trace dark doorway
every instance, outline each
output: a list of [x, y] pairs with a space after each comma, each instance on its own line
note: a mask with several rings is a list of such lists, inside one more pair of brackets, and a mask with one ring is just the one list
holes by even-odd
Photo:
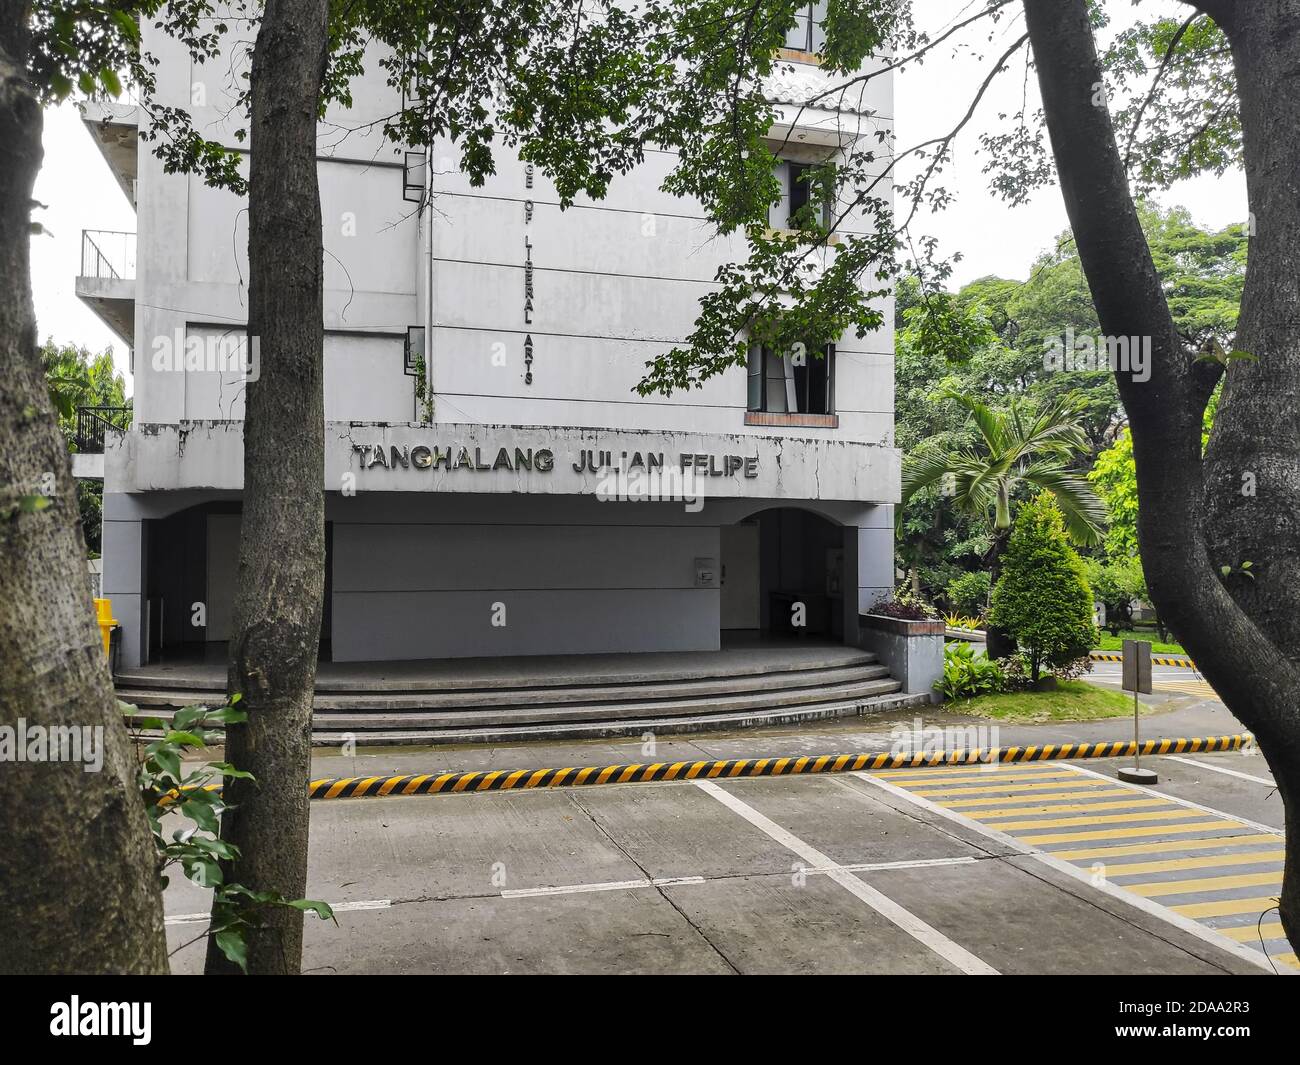
[[751, 517], [746, 522], [720, 529], [721, 557], [723, 568], [721, 626], [725, 631], [742, 628], [738, 621], [748, 616], [759, 634], [843, 639], [845, 579], [843, 527], [810, 511], [794, 508], [772, 508]]

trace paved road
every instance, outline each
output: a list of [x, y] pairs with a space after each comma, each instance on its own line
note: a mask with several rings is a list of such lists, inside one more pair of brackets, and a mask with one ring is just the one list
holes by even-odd
[[[1153, 688], [1155, 693], [1166, 695], [1184, 695], [1205, 700], [1218, 701], [1218, 695], [1198, 671], [1190, 668], [1152, 665]], [[1085, 678], [1092, 682], [1115, 688], [1120, 688], [1122, 664], [1098, 661], [1093, 663], [1093, 670]]]
[[[310, 894], [336, 904], [339, 927], [309, 919], [304, 965], [314, 972], [499, 972], [1252, 973], [1296, 964], [1265, 910], [1280, 880], [1281, 806], [1261, 757], [1221, 754], [1158, 760], [1162, 786], [1146, 790], [1116, 783], [1109, 762], [968, 768], [337, 801], [313, 804]], [[180, 881], [167, 894], [170, 939], [174, 949], [201, 934], [202, 893]], [[191, 943], [172, 958], [176, 972], [195, 971], [201, 964], [201, 943]], [[1264, 924], [1263, 950], [1249, 930]]]

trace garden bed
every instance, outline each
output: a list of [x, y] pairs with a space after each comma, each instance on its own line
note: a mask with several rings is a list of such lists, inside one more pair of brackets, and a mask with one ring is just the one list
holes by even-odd
[[1022, 691], [981, 695], [970, 699], [950, 700], [943, 705], [951, 712], [1009, 722], [1087, 721], [1131, 716], [1133, 712], [1133, 695], [1074, 680], [1061, 680], [1054, 691]]

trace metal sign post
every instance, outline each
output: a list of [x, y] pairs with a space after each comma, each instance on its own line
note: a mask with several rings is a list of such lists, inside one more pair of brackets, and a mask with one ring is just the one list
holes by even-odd
[[1150, 694], [1152, 689], [1151, 643], [1144, 641], [1124, 640], [1122, 652], [1122, 689], [1134, 692], [1134, 727], [1135, 759], [1133, 767], [1118, 769], [1118, 778], [1125, 782], [1148, 785], [1158, 783], [1157, 773], [1140, 767], [1139, 693]]

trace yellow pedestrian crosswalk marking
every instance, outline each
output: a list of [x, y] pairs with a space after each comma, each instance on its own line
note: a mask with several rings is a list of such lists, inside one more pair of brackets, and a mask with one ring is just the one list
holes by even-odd
[[[1110, 797], [1132, 795], [1131, 789], [1120, 787], [1084, 792], [1077, 790], [1072, 791], [1036, 793], [1023, 799], [1031, 799], [1036, 802], [1054, 800], [1078, 799], [1085, 796]], [[992, 796], [966, 800], [962, 799], [944, 802], [944, 806], [950, 809], [961, 809], [991, 806], [1013, 800], [1009, 797]]]
[[1216, 929], [1219, 933], [1238, 942], [1258, 943], [1261, 939], [1266, 940], [1285, 937], [1285, 932], [1280, 922], [1268, 922], [1261, 925], [1253, 923], [1238, 927], [1222, 928]]
[[1048, 844], [1056, 842], [1080, 842], [1105, 839], [1130, 838], [1151, 835], [1161, 835], [1230, 829], [1240, 827], [1237, 822], [1224, 820], [1214, 820], [1181, 825], [1167, 825], [1130, 828], [1108, 829], [1018, 837], [1022, 842], [1032, 845]]
[[[1278, 844], [1281, 838], [1272, 834], [1244, 834], [1219, 836], [1197, 840], [1175, 840], [1050, 852], [1056, 857], [1068, 861], [1079, 861], [1177, 851], [1261, 844]], [[1122, 871], [1118, 866], [1111, 870], [1111, 875], [1121, 875]], [[1232, 827], [1238, 827], [1235, 822], [1221, 822]]]
[[[915, 796], [922, 797], [983, 829], [1000, 831], [1059, 860], [1102, 874], [1110, 885], [1166, 912], [1203, 923], [1222, 936], [1221, 944], [1261, 958], [1259, 919], [1265, 941], [1285, 940], [1269, 891], [1280, 892], [1282, 872], [1260, 866], [1279, 865], [1285, 860], [1281, 834], [1267, 833], [1216, 811], [1185, 805], [1168, 796], [1068, 767], [1031, 769], [996, 775], [951, 767], [936, 766], [874, 774]], [[1273, 964], [1300, 967], [1294, 953], [1273, 955]], [[1213, 928], [1214, 919], [1228, 917], [1251, 923], [1221, 929]], [[1177, 880], [1150, 879], [1161, 874], [1178, 874]], [[1253, 897], [1233, 899], [1223, 895], [1245, 893]], [[1177, 684], [1205, 684], [1190, 678]]]
[[[1114, 877], [1196, 869], [1265, 864], [1283, 861], [1286, 853], [1282, 850], [1235, 854], [1207, 855], [1109, 866], [1106, 870], [1107, 876]], [[1198, 841], [1187, 841], [1183, 843], [1171, 844], [1172, 847], [1185, 848]], [[1143, 853], [1154, 848], [1138, 846], [1137, 853]]]
[[1176, 912], [1188, 917], [1201, 918], [1237, 915], [1252, 913], [1262, 913], [1278, 904], [1276, 897], [1256, 897], [1252, 898], [1182, 904], [1169, 907]]
[[[909, 788], [910, 794], [926, 797], [937, 797], [945, 795], [974, 795], [998, 792], [1003, 793], [1020, 792], [1056, 788], [1074, 784], [1077, 778], [1057, 780], [1046, 782], [1015, 784], [1001, 784], [977, 787]], [[1079, 780], [1079, 790], [1081, 794], [1089, 793], [1105, 786], [1101, 781], [1085, 781]]]
[[1211, 877], [1180, 881], [1158, 882], [1136, 885], [1126, 885], [1126, 890], [1149, 898], [1177, 894], [1189, 894], [1198, 892], [1228, 890], [1245, 887], [1281, 886], [1283, 872], [1279, 871]]
[[[1053, 819], [1032, 818], [1002, 822], [993, 822], [988, 826], [1005, 831], [1016, 829], [1036, 829], [1075, 826], [1089, 824], [1127, 823], [1137, 821], [1170, 821], [1204, 817], [1203, 811], [1179, 807], [1175, 809], [1156, 810], [1127, 814], [1104, 814]], [[1164, 829], [1158, 827], [1144, 829], [1149, 835]]]
[[1129, 798], [1131, 799], [1094, 803], [1076, 803], [1004, 808], [992, 810], [970, 810], [965, 815], [977, 819], [1007, 817], [1025, 817], [1033, 815], [1054, 814], [1059, 812], [1072, 813], [1084, 811], [1097, 811], [1127, 809], [1155, 806], [1167, 806], [1165, 800], [1157, 798]]
[[901, 780], [891, 779], [890, 783], [902, 788], [926, 787], [933, 784], [943, 784], [945, 788], [950, 784], [1035, 784], [1051, 780], [1058, 784], [1072, 784], [1080, 779], [1079, 774], [1065, 770], [1056, 770], [1031, 774], [1001, 770], [991, 770], [969, 774], [955, 774], [951, 771], [946, 775], [930, 774], [923, 776], [913, 776]]
[[1041, 776], [1076, 776], [1073, 772], [1050, 766], [1029, 766], [1007, 765], [999, 761], [983, 767], [975, 766], [929, 766], [924, 769], [894, 770], [874, 770], [871, 774], [899, 785], [909, 780], [985, 780], [999, 776], [1007, 780], [1025, 780]]

